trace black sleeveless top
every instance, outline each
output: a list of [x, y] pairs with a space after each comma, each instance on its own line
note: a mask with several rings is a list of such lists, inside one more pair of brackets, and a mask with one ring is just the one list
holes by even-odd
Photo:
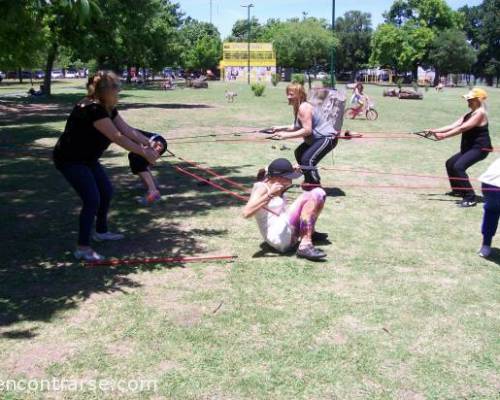
[[104, 118], [109, 118], [113, 119], [119, 114], [115, 107], [109, 114], [102, 104], [95, 103], [91, 103], [86, 105], [77, 104], [73, 109], [67, 121], [64, 132], [60, 137], [53, 151], [53, 157], [56, 167], [59, 168], [66, 164], [91, 164], [97, 162], [104, 152], [112, 142], [107, 137], [94, 127], [94, 122]]
[[[489, 135], [489, 131], [488, 124], [484, 126], [477, 126], [469, 130], [462, 133], [461, 144], [461, 152], [463, 153], [469, 150], [474, 149], [481, 149], [485, 148], [490, 149], [492, 148], [491, 140]], [[463, 122], [466, 122], [472, 116], [472, 112], [471, 112], [464, 116]]]

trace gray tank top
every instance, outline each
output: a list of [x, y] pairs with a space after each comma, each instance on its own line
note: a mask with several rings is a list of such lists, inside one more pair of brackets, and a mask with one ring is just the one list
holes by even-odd
[[[312, 125], [312, 138], [315, 139], [332, 138], [336, 137], [338, 133], [334, 131], [332, 125], [327, 119], [322, 116], [321, 112], [315, 107], [313, 108]], [[301, 121], [297, 118], [294, 123], [294, 128], [299, 129], [303, 128]]]

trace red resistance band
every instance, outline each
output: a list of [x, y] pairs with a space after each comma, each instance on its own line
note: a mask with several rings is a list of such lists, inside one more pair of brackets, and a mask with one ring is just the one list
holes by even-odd
[[230, 256], [218, 256], [196, 257], [181, 257], [159, 258], [128, 259], [114, 259], [84, 263], [84, 267], [110, 266], [123, 265], [157, 264], [172, 264], [187, 263], [222, 260], [229, 260], [236, 259], [237, 256], [232, 255]]
[[465, 181], [469, 180], [478, 181], [478, 179], [472, 178], [466, 179], [468, 178], [452, 177], [442, 176], [426, 175], [418, 174], [398, 173], [394, 173], [378, 171], [369, 170], [363, 169], [363, 170], [344, 168], [340, 168], [320, 167], [319, 169], [327, 171], [337, 171], [350, 172], [362, 174], [367, 174], [384, 175], [401, 177], [411, 177], [431, 179], [442, 179], [458, 181]]

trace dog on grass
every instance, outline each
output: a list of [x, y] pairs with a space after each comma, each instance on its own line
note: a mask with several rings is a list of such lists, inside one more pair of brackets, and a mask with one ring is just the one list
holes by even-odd
[[225, 93], [225, 97], [228, 102], [229, 103], [233, 103], [235, 99], [236, 96], [237, 98], [237, 93], [232, 91], [227, 91], [226, 89]]

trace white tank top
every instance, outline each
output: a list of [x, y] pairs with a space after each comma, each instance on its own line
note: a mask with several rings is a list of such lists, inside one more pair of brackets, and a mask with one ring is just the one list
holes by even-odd
[[[294, 236], [294, 230], [290, 225], [286, 211], [286, 197], [275, 197], [267, 204], [266, 208], [272, 211], [271, 213], [264, 208], [262, 208], [256, 212], [255, 217], [261, 234], [265, 241], [272, 247], [281, 252], [285, 252], [295, 243]], [[269, 194], [270, 192], [268, 185], [263, 182], [258, 182], [253, 185], [252, 193], [260, 187], [265, 187], [265, 188]]]

